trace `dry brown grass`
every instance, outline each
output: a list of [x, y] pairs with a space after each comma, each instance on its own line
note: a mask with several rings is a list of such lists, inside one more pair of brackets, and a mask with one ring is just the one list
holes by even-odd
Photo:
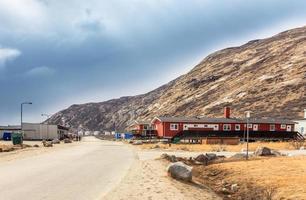
[[[197, 144], [171, 144], [171, 147], [167, 144], [158, 144], [159, 147], [163, 149], [176, 150], [198, 151], [217, 151], [221, 149], [225, 151], [236, 152], [240, 152], [241, 150], [246, 148], [246, 144], [230, 145], [217, 145]], [[268, 147], [272, 149], [279, 150], [291, 150], [295, 149], [290, 142], [253, 142], [255, 143], [250, 143], [249, 146], [250, 151], [254, 151], [258, 146], [263, 146]], [[149, 149], [153, 148], [157, 145], [155, 144], [144, 144], [140, 146], [144, 149]]]
[[273, 193], [274, 194], [272, 199], [293, 199], [298, 200], [306, 199], [306, 157], [276, 157], [272, 158], [269, 158], [246, 161], [229, 162], [210, 165], [205, 167], [203, 166], [194, 166], [194, 174], [197, 180], [209, 186], [219, 193], [226, 184], [230, 185], [237, 183], [239, 186], [239, 191], [231, 195], [231, 198], [225, 197], [225, 199], [244, 199], [252, 194], [251, 192], [255, 190], [262, 194], [266, 193], [267, 195]]
[[2, 150], [10, 148], [14, 145], [10, 145], [0, 144], [0, 149], [4, 149]]

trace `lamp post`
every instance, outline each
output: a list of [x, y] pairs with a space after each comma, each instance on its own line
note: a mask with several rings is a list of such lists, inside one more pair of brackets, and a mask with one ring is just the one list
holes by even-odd
[[246, 156], [246, 160], [248, 160], [249, 154], [248, 156], [249, 152], [249, 122], [251, 111], [247, 111], [244, 113], [246, 113], [247, 127], [246, 125], [247, 131], [247, 149]]
[[33, 103], [31, 102], [25, 102], [21, 103], [21, 132], [23, 132], [23, 105], [27, 105], [26, 104], [30, 105]]
[[49, 128], [48, 119], [49, 119], [51, 115], [47, 114], [42, 114], [40, 115], [47, 118], [46, 122], [47, 128], [47, 141], [49, 139], [48, 136]]

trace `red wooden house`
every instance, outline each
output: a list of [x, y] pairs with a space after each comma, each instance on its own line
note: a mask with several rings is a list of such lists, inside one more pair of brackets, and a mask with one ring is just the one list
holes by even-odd
[[151, 123], [152, 122], [147, 121], [143, 121], [135, 120], [128, 128], [127, 130], [131, 132], [134, 136], [139, 137], [152, 137], [156, 136], [156, 132], [153, 127]]
[[[241, 138], [245, 136], [246, 128], [247, 124], [245, 119], [231, 118], [230, 114], [230, 110], [228, 107], [224, 109], [224, 118], [213, 118], [181, 117], [157, 117], [153, 119], [152, 123], [157, 133], [157, 137], [164, 138], [184, 137], [184, 138], [188, 137], [192, 138], [199, 137], [205, 138], [210, 137], [237, 137]], [[250, 138], [262, 138], [289, 139], [295, 136], [294, 128], [295, 122], [289, 120], [279, 119], [272, 119], [264, 118], [260, 119], [251, 118], [249, 121], [248, 127], [250, 134]]]

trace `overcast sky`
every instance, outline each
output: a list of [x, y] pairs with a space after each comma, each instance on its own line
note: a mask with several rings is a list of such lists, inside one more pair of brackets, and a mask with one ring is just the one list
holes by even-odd
[[249, 40], [266, 37], [288, 29], [306, 25], [306, 1], [300, 0], [153, 0], [69, 0], [62, 1], [55, 0], [0, 0], [0, 87], [1, 93], [0, 116], [0, 125], [13, 124], [19, 123], [20, 115], [20, 102], [25, 101], [32, 101], [33, 105], [25, 106], [24, 121], [37, 122], [42, 121], [41, 113], [52, 114], [73, 104], [102, 101], [126, 95], [134, 95], [147, 92], [189, 71], [208, 54], [225, 47], [243, 44]]

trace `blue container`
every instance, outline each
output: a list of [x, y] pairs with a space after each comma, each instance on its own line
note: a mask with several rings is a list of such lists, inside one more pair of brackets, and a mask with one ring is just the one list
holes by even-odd
[[4, 132], [3, 134], [3, 138], [2, 139], [6, 141], [10, 141], [11, 139], [11, 133], [9, 132]]
[[125, 139], [132, 139], [133, 138], [133, 134], [129, 133], [125, 133], [124, 135]]
[[121, 139], [121, 133], [115, 133], [115, 138], [117, 139]]

